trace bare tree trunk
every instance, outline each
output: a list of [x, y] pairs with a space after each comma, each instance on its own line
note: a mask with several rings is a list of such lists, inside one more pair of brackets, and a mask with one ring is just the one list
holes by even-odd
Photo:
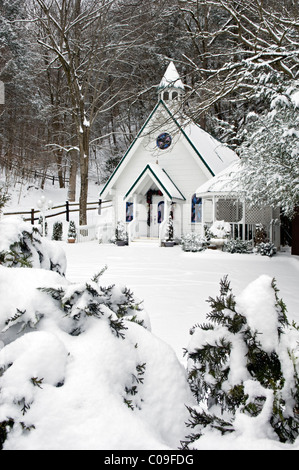
[[56, 150], [55, 153], [56, 162], [57, 166], [57, 170], [59, 185], [60, 188], [65, 188], [64, 179], [62, 166], [63, 152], [62, 150]]
[[77, 158], [77, 150], [73, 150], [69, 153], [71, 154], [71, 159], [69, 175], [68, 201], [73, 202], [76, 200], [76, 184], [78, 167]]
[[90, 130], [88, 126], [84, 125], [82, 127], [82, 131], [80, 134], [80, 181], [81, 185], [80, 189], [79, 210], [79, 221], [80, 225], [87, 225], [87, 210], [88, 188], [88, 181], [89, 159], [89, 140]]

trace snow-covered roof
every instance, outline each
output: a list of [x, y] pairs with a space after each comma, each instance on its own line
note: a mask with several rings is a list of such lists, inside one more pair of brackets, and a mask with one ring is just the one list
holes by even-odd
[[[198, 161], [201, 161], [208, 171], [209, 175], [214, 176], [226, 168], [235, 161], [239, 161], [238, 155], [226, 145], [214, 138], [195, 123], [191, 121], [186, 117], [183, 122], [178, 121], [164, 102], [160, 100], [152, 112], [111, 176], [104, 186], [100, 194], [101, 197], [106, 197], [110, 189], [116, 181], [121, 172], [121, 170], [134, 154], [134, 150], [140, 141], [144, 131], [158, 110], [166, 111], [166, 118], [170, 117], [176, 128], [186, 138], [186, 145], [191, 147]], [[149, 131], [147, 130], [145, 134]]]
[[241, 170], [241, 163], [239, 159], [233, 162], [226, 168], [209, 180], [199, 187], [196, 191], [197, 196], [201, 196], [209, 193], [214, 194], [218, 193], [233, 194], [240, 193], [241, 191], [239, 181], [238, 174]]
[[184, 90], [184, 85], [172, 60], [169, 64], [167, 69], [160, 83], [159, 88], [160, 89], [170, 87], [182, 89]]
[[140, 192], [140, 187], [147, 188], [143, 190], [146, 192], [148, 188], [144, 183], [147, 178], [154, 182], [161, 191], [168, 196], [170, 200], [176, 199], [181, 200], [185, 200], [183, 195], [171, 179], [165, 170], [157, 164], [148, 163], [144, 169], [139, 175], [136, 179], [133, 184], [125, 195], [124, 199], [126, 199], [138, 188]]
[[191, 122], [182, 127], [182, 129], [190, 142], [204, 161], [206, 165], [211, 171], [215, 175], [223, 170], [232, 163], [239, 160], [239, 158], [236, 153], [227, 146], [211, 136], [198, 125], [192, 122]]

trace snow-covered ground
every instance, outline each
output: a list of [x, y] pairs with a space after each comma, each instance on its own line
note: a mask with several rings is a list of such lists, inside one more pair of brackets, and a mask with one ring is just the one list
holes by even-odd
[[[4, 392], [1, 398], [0, 423], [8, 413], [15, 413], [14, 419], [29, 427], [34, 423], [35, 429], [28, 432], [15, 428], [6, 443], [6, 449], [161, 449], [176, 449], [185, 433], [184, 423], [188, 418], [185, 405], [192, 402], [185, 378], [186, 358], [182, 355], [190, 340], [189, 330], [194, 324], [203, 323], [210, 308], [206, 300], [219, 294], [219, 280], [227, 274], [234, 294], [238, 295], [253, 281], [264, 275], [275, 278], [279, 292], [287, 307], [288, 319], [299, 323], [299, 257], [290, 256], [289, 251], [280, 252], [272, 258], [251, 254], [233, 254], [210, 250], [199, 253], [184, 253], [180, 247], [161, 248], [153, 243], [137, 242], [130, 246], [120, 247], [110, 244], [100, 244], [96, 240], [83, 243], [69, 244], [64, 241], [56, 242], [57, 254], [64, 250], [67, 262], [65, 279], [52, 271], [0, 268], [0, 293], [2, 300], [2, 325], [14, 315], [16, 306], [26, 312], [25, 317], [34, 321], [36, 312], [43, 311], [44, 317], [36, 333], [29, 332], [6, 346], [0, 344], [0, 363], [5, 371], [1, 379]], [[67, 291], [73, 289], [72, 282], [81, 287], [104, 267], [108, 266], [101, 278], [101, 285], [127, 286], [141, 301], [151, 323], [151, 332], [130, 322], [126, 335], [127, 340], [122, 342], [109, 333], [108, 323], [91, 320], [85, 325], [85, 333], [75, 338], [65, 333], [67, 326], [60, 318], [55, 302], [45, 303], [45, 294], [36, 291], [36, 286], [61, 286]], [[262, 434], [256, 434], [249, 428], [245, 433], [223, 437], [218, 433], [208, 434], [199, 440], [198, 449], [299, 449], [298, 439], [293, 446], [282, 444]], [[132, 411], [123, 404], [123, 389], [136, 365], [146, 362], [146, 381], [139, 386], [143, 403], [140, 410]], [[30, 190], [19, 198], [22, 204], [16, 204], [16, 192], [7, 210], [36, 207], [36, 201], [41, 194]], [[44, 194], [56, 204], [66, 199], [66, 193], [49, 188]], [[20, 416], [15, 404], [20, 399], [31, 404], [24, 417]], [[33, 371], [36, 379], [45, 378], [42, 387], [29, 385]], [[89, 222], [95, 223], [99, 217], [94, 213], [89, 213]], [[90, 200], [97, 200], [97, 187], [92, 189]], [[54, 219], [49, 219], [49, 237]], [[59, 220], [64, 220], [64, 235], [67, 225], [62, 215]]]
[[228, 275], [234, 295], [239, 294], [248, 284], [264, 274], [268, 275], [276, 279], [280, 297], [285, 301], [288, 311], [288, 318], [299, 323], [299, 258], [286, 253], [280, 253], [271, 258], [250, 254], [232, 254], [211, 250], [198, 253], [184, 253], [180, 247], [160, 248], [154, 244], [137, 242], [128, 247], [120, 247], [110, 244], [100, 244], [93, 242], [71, 245], [62, 242], [67, 256], [67, 279], [77, 282], [88, 279], [106, 264], [108, 268], [103, 277], [103, 282], [125, 285], [132, 290], [137, 297], [142, 300], [151, 320], [152, 332], [173, 347], [179, 359], [183, 362], [183, 349], [188, 345], [190, 328], [195, 324], [204, 322], [210, 306], [206, 302], [209, 296], [215, 297], [219, 292], [219, 281], [223, 276]]

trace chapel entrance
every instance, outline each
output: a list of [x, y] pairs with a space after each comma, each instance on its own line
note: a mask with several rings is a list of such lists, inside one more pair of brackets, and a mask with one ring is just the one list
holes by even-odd
[[153, 196], [152, 198], [152, 202], [150, 205], [149, 209], [148, 228], [148, 236], [151, 238], [158, 238], [160, 230], [161, 224], [164, 220], [164, 201], [163, 197], [159, 196]]

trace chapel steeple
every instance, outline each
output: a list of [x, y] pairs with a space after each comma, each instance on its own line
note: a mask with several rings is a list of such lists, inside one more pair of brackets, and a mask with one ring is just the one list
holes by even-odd
[[175, 101], [180, 101], [183, 99], [185, 92], [185, 87], [172, 60], [169, 64], [167, 69], [159, 85], [158, 90], [159, 100], [162, 100], [166, 102]]

